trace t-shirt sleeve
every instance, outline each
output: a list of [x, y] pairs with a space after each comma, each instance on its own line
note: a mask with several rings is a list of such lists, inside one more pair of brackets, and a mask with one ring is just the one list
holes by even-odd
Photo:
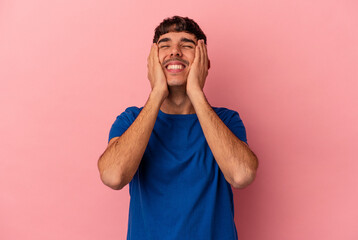
[[242, 120], [237, 112], [233, 111], [233, 113], [228, 123], [228, 127], [239, 139], [247, 144], [247, 141], [246, 130]]
[[225, 124], [239, 139], [247, 144], [246, 130], [242, 120], [241, 119], [238, 112], [229, 109], [223, 108], [213, 108], [220, 118]]
[[112, 126], [109, 133], [109, 137], [108, 142], [113, 138], [116, 137], [120, 137], [131, 125], [135, 120], [139, 113], [141, 109], [140, 109], [136, 107], [129, 107], [117, 117]]

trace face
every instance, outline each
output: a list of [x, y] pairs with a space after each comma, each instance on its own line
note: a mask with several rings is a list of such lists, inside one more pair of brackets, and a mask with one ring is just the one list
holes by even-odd
[[161, 36], [157, 42], [159, 50], [159, 60], [162, 65], [163, 70], [166, 76], [167, 80], [169, 86], [185, 86], [187, 78], [189, 72], [189, 68], [194, 60], [195, 54], [195, 49], [197, 42], [195, 35], [189, 33], [183, 32], [169, 32]]

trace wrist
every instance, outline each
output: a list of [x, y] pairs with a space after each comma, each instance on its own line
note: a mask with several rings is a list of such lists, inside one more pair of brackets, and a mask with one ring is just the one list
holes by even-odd
[[206, 100], [205, 95], [202, 89], [200, 88], [196, 88], [198, 89], [192, 89], [187, 91], [187, 94], [190, 100], [194, 106], [195, 107], [196, 102], [198, 102], [202, 100]]
[[202, 96], [203, 95], [204, 95], [203, 89], [198, 86], [197, 87], [193, 87], [187, 88], [187, 94], [190, 99]]
[[158, 90], [160, 89], [153, 88], [150, 94], [149, 98], [153, 99], [157, 101], [161, 104], [162, 104], [164, 100], [165, 100], [168, 95], [168, 90], [164, 91]]

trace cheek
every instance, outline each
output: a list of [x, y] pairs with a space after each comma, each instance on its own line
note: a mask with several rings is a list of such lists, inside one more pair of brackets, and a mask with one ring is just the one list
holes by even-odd
[[159, 62], [162, 63], [163, 63], [165, 55], [163, 52], [159, 52], [158, 54]]
[[190, 64], [192, 64], [195, 58], [195, 52], [188, 55], [188, 60]]

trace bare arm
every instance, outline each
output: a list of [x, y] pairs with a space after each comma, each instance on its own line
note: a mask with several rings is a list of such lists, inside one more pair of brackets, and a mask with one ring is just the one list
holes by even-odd
[[98, 166], [103, 183], [108, 186], [116, 190], [121, 189], [130, 182], [137, 170], [147, 145], [157, 117], [161, 103], [161, 98], [159, 95], [151, 94], [146, 104], [136, 119], [122, 136], [111, 139], [111, 140], [107, 148], [98, 161]]
[[250, 184], [254, 179], [258, 165], [258, 161], [256, 156], [249, 148], [246, 143], [243, 142], [234, 135], [231, 131], [221, 120], [206, 100], [204, 93], [191, 94], [191, 96], [194, 107], [208, 144], [226, 180], [235, 188], [242, 188]]
[[208, 71], [209, 61], [207, 55], [206, 47], [203, 41], [199, 40], [196, 49], [195, 58], [188, 76], [187, 93], [193, 105], [204, 133], [205, 137], [212, 152], [226, 180], [235, 188], [243, 188], [252, 182], [255, 178], [258, 162], [256, 155], [251, 151], [247, 145], [236, 137], [221, 120], [208, 103], [202, 90], [203, 88]]
[[138, 168], [149, 140], [151, 134], [161, 105], [168, 94], [167, 83], [158, 58], [157, 50], [157, 46], [153, 44], [148, 60], [148, 77], [152, 86], [152, 90], [147, 102], [131, 126], [119, 137], [111, 139], [106, 150], [101, 156], [98, 161], [98, 167], [103, 183], [113, 189], [117, 190], [121, 189], [130, 182]]

